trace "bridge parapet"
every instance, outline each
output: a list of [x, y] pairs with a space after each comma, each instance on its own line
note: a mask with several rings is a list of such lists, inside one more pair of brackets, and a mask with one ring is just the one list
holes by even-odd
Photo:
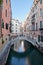
[[26, 40], [31, 43], [31, 44], [35, 46], [36, 42], [36, 40], [32, 38], [27, 34], [23, 34], [21, 35], [17, 35], [19, 36], [14, 39], [14, 40], [18, 39], [22, 40]]

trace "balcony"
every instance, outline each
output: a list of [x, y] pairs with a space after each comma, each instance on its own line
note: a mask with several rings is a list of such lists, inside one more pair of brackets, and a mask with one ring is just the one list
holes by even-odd
[[39, 30], [43, 30], [43, 23], [42, 23], [39, 29]]
[[43, 30], [43, 27], [41, 27], [40, 30]]
[[32, 18], [31, 21], [32, 23], [35, 22], [35, 18]]
[[35, 23], [35, 14], [34, 14], [31, 19], [32, 24], [34, 21]]

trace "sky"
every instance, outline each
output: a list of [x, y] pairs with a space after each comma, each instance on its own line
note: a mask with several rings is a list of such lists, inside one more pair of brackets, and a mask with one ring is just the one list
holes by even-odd
[[31, 7], [32, 7], [33, 0], [11, 0], [11, 4], [12, 14], [12, 19], [17, 19], [21, 22], [23, 22], [25, 20], [26, 16], [29, 12]]

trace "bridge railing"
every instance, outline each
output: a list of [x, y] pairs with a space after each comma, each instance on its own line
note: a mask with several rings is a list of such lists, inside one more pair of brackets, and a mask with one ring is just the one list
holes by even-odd
[[19, 40], [19, 37], [24, 37], [28, 39], [26, 40], [29, 40], [34, 43], [36, 44], [36, 40], [29, 35], [29, 33], [25, 33], [25, 32], [22, 34], [17, 36]]
[[13, 38], [15, 39], [13, 40], [20, 39], [20, 37], [23, 38], [23, 37], [35, 45], [36, 43], [36, 39], [35, 39], [31, 36], [30, 36], [28, 32], [24, 32], [20, 34], [17, 34], [17, 36]]

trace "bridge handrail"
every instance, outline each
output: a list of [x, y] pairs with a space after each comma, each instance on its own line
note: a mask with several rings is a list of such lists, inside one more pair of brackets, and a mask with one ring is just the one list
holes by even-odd
[[18, 39], [21, 37], [23, 37], [29, 41], [31, 41], [32, 44], [33, 42], [34, 46], [36, 44], [36, 40], [32, 38], [28, 35], [26, 34], [21, 34], [23, 35], [19, 35], [14, 39], [15, 41], [18, 37]]

